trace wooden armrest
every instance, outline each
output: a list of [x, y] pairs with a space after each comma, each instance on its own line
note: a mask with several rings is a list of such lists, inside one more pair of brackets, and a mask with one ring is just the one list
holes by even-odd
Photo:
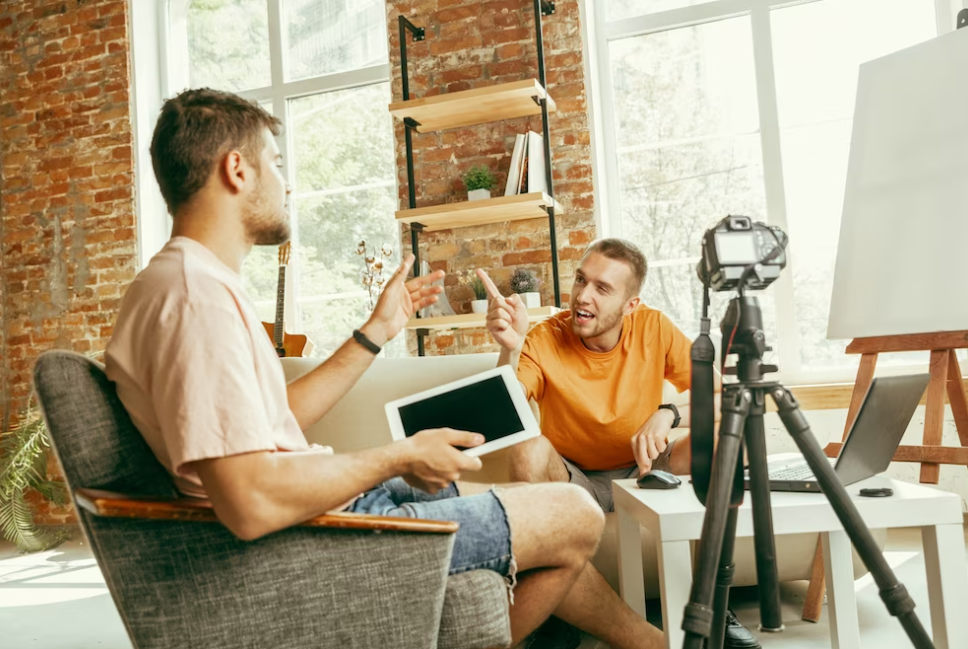
[[[89, 489], [76, 489], [74, 496], [79, 506], [94, 515], [103, 517], [204, 522], [220, 522], [208, 500], [189, 498], [170, 499], [155, 497], [139, 497], [113, 492]], [[349, 513], [337, 512], [325, 514], [303, 522], [298, 526], [364, 530], [439, 533], [455, 533], [460, 525], [456, 522], [387, 517]]]

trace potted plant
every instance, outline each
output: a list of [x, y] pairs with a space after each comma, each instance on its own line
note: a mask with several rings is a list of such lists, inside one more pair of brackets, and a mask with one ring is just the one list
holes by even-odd
[[525, 268], [517, 268], [512, 275], [510, 282], [510, 286], [513, 292], [519, 294], [527, 308], [537, 308], [541, 306], [541, 302], [539, 289], [540, 285], [540, 281], [534, 272]]
[[464, 182], [468, 192], [468, 201], [487, 199], [491, 197], [490, 190], [494, 183], [494, 176], [488, 167], [481, 165], [482, 166], [472, 167], [463, 177]]
[[487, 292], [483, 282], [474, 271], [457, 271], [458, 280], [460, 285], [468, 286], [472, 291], [476, 299], [471, 302], [471, 309], [472, 313], [482, 314], [487, 312], [488, 305]]
[[35, 489], [45, 500], [62, 506], [68, 499], [64, 483], [46, 478], [46, 464], [49, 442], [46, 424], [31, 397], [25, 410], [10, 429], [0, 432], [0, 536], [15, 544], [20, 552], [34, 552], [48, 549], [60, 544], [70, 536], [65, 530], [55, 530], [37, 527], [33, 519], [34, 513], [32, 505], [28, 501], [28, 492]]

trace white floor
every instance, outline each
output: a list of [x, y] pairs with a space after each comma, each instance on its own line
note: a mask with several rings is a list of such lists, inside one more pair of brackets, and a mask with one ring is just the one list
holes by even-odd
[[[84, 541], [70, 541], [54, 551], [19, 557], [10, 545], [0, 544], [0, 647], [8, 649], [130, 649], [131, 645], [95, 562]], [[764, 649], [827, 649], [830, 643], [826, 612], [818, 625], [800, 621], [800, 610], [807, 588], [806, 581], [781, 585], [786, 632], [778, 634], [758, 634]], [[923, 558], [918, 530], [890, 531], [885, 555], [900, 581], [905, 584], [918, 606], [917, 611], [924, 625], [930, 629]], [[898, 623], [890, 618], [879, 599], [876, 587], [869, 576], [856, 581], [857, 601], [863, 646], [890, 649], [911, 647]], [[756, 627], [758, 616], [755, 588], [734, 590], [731, 604], [742, 622], [752, 628]], [[581, 649], [605, 649], [604, 645], [586, 636]], [[659, 613], [658, 606], [650, 603], [650, 615]]]

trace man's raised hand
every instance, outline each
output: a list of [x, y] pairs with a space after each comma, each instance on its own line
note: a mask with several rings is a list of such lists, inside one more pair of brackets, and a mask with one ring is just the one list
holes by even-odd
[[507, 298], [502, 296], [494, 283], [483, 269], [477, 269], [477, 274], [485, 286], [489, 299], [486, 325], [493, 338], [500, 346], [509, 351], [521, 350], [529, 327], [527, 310], [522, 300], [516, 293]]
[[443, 287], [432, 284], [444, 277], [444, 271], [439, 270], [424, 276], [405, 281], [414, 262], [414, 255], [409, 254], [394, 274], [386, 284], [369, 320], [361, 329], [367, 337], [382, 346], [385, 342], [393, 338], [406, 324], [416, 312], [438, 301], [437, 295], [443, 291]]

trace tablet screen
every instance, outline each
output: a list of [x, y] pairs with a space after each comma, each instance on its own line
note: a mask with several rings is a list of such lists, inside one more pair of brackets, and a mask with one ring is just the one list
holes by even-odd
[[445, 427], [483, 434], [488, 442], [522, 431], [524, 427], [507, 390], [506, 383], [499, 375], [491, 378], [413, 403], [401, 406], [399, 412], [403, 429], [408, 437], [422, 430]]

